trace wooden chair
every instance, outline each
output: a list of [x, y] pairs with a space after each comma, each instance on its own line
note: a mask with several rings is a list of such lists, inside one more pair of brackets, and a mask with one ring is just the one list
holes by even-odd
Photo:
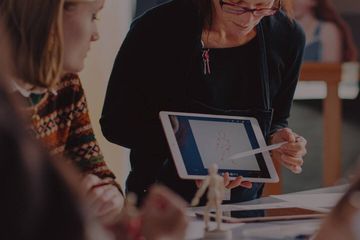
[[[300, 76], [300, 81], [322, 81], [326, 83], [327, 89], [327, 95], [323, 102], [323, 115], [324, 131], [323, 139], [324, 137], [323, 160], [323, 186], [331, 186], [340, 178], [341, 174], [341, 117], [342, 113], [341, 106], [341, 100], [338, 94], [338, 90], [341, 79], [342, 69], [342, 64], [318, 63], [306, 63], [303, 64]], [[264, 192], [264, 196], [275, 194], [282, 194], [282, 184], [280, 179], [280, 182], [275, 184], [267, 184]], [[281, 165], [275, 161], [275, 166], [281, 180]], [[309, 126], [311, 126], [311, 122], [309, 122]]]

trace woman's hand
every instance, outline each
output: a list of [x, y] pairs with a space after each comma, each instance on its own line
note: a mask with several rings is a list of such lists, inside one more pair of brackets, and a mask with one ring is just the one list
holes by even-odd
[[142, 220], [143, 223], [142, 228], [142, 233], [144, 237], [148, 240], [165, 239], [172, 239], [176, 240], [184, 239], [185, 235], [185, 231], [187, 227], [188, 221], [185, 214], [186, 203], [182, 199], [166, 188], [161, 186], [155, 186], [150, 189], [149, 194], [141, 210]]
[[[240, 176], [238, 177], [234, 180], [230, 180], [230, 177], [228, 172], [226, 172], [223, 177], [224, 177], [224, 184], [225, 188], [230, 189], [232, 189], [240, 186], [245, 188], [250, 189], [252, 188], [252, 183], [248, 181], [243, 181], [243, 177]], [[203, 181], [204, 180], [195, 180], [195, 182], [198, 188], [202, 185]]]
[[306, 147], [307, 141], [302, 137], [295, 133], [289, 128], [285, 128], [279, 130], [272, 135], [270, 140], [270, 144], [274, 144], [286, 141], [288, 143], [279, 148], [272, 151], [272, 159], [280, 162], [287, 168], [293, 172], [297, 174], [302, 173], [302, 166], [304, 162], [303, 158], [307, 152]]
[[119, 215], [124, 202], [124, 199], [117, 187], [113, 185], [114, 179], [101, 179], [95, 175], [89, 174], [84, 178], [82, 183], [85, 189], [87, 198], [89, 200], [90, 206], [94, 211], [96, 215], [104, 225], [111, 225], [115, 221]]

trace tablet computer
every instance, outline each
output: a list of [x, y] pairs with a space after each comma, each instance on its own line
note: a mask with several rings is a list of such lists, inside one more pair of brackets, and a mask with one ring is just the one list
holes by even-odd
[[[222, 221], [228, 223], [242, 223], [261, 222], [278, 221], [282, 221], [308, 219], [315, 219], [322, 218], [326, 217], [328, 213], [323, 211], [320, 211], [316, 209], [307, 209], [299, 207], [289, 207], [285, 208], [264, 209], [250, 210], [242, 210], [224, 211], [221, 217]], [[202, 212], [196, 212], [195, 215], [202, 218], [205, 214]], [[210, 216], [212, 220], [215, 220], [215, 216], [216, 216], [214, 212], [210, 212], [209, 216]]]
[[255, 118], [231, 116], [172, 112], [161, 111], [160, 116], [161, 121], [177, 171], [180, 177], [184, 179], [204, 179], [208, 174], [208, 169], [212, 163], [216, 163], [219, 168], [219, 174], [229, 173], [231, 180], [241, 175], [246, 181], [257, 182], [278, 182], [279, 179], [271, 158], [269, 152], [265, 152], [238, 159], [229, 160], [229, 157], [235, 154], [266, 146], [265, 140], [259, 125]]

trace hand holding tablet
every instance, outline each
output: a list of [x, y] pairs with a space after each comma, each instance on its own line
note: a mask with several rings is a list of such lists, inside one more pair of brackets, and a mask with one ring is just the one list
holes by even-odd
[[[242, 175], [243, 181], [260, 182], [278, 182], [278, 177], [268, 150], [260, 152], [259, 148], [263, 148], [267, 146], [259, 125], [255, 118], [200, 114], [195, 114], [172, 112], [161, 112], [160, 117], [173, 159], [180, 177], [186, 179], [204, 179], [207, 175], [207, 169], [213, 162], [219, 165], [219, 174], [223, 175], [228, 172], [231, 180], [232, 180]], [[253, 153], [236, 160], [227, 160], [232, 156], [237, 153], [253, 151], [257, 151]]]

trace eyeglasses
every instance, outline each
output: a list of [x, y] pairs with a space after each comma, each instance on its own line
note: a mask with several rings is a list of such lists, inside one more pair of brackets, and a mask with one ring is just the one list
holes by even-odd
[[253, 9], [245, 7], [240, 6], [240, 5], [241, 4], [235, 3], [230, 0], [224, 1], [226, 0], [220, 0], [220, 5], [223, 11], [227, 13], [239, 15], [241, 15], [249, 12], [258, 17], [269, 16], [274, 15], [276, 12], [280, 10], [281, 6], [281, 0], [279, 0], [279, 3], [277, 7], [267, 8], [255, 8]]

